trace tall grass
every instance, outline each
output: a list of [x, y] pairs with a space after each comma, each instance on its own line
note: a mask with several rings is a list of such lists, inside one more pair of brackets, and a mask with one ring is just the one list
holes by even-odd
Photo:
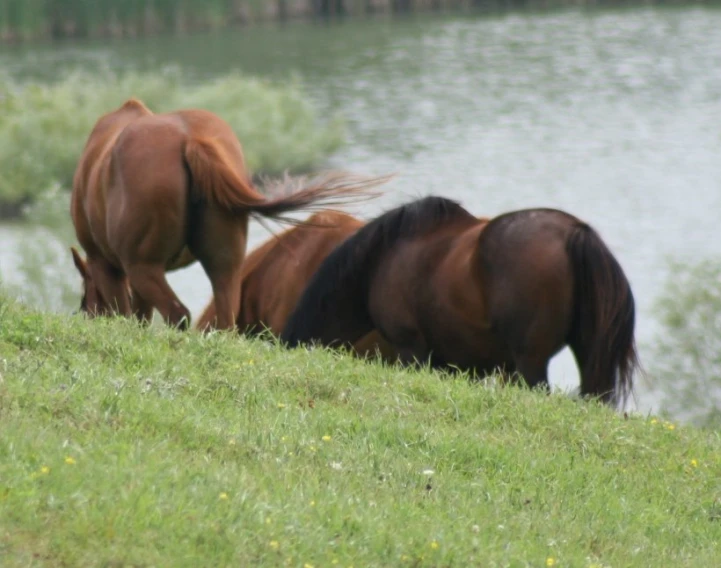
[[0, 33], [6, 40], [30, 39], [40, 37], [82, 37], [106, 35], [129, 35], [200, 28], [216, 28], [233, 21], [238, 2], [234, 0], [17, 0], [0, 0]]
[[119, 75], [106, 70], [96, 72], [76, 71], [54, 84], [13, 82], [9, 77], [0, 78], [0, 203], [28, 202], [56, 183], [68, 188], [80, 153], [94, 123], [100, 115], [114, 108], [131, 96], [139, 97], [155, 112], [191, 107], [205, 108], [218, 114], [230, 123], [244, 147], [249, 168], [255, 173], [277, 174], [285, 170], [298, 171], [311, 169], [342, 144], [344, 135], [342, 122], [337, 116], [326, 123], [320, 122], [314, 108], [306, 98], [298, 81], [292, 80], [283, 86], [234, 73], [202, 85], [189, 85], [177, 69], [168, 69], [153, 73], [127, 72]]
[[100, 37], [104, 36], [121, 37], [202, 30], [210, 30], [258, 21], [343, 15], [361, 16], [370, 12], [392, 13], [417, 12], [437, 10], [501, 10], [583, 5], [614, 4], [613, 0], [201, 0], [0, 0], [0, 41], [15, 41], [41, 38]]

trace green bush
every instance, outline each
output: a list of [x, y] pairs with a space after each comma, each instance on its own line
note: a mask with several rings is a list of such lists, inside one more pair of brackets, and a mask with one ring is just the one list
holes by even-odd
[[30, 201], [56, 183], [69, 188], [78, 157], [93, 125], [99, 116], [116, 107], [131, 96], [139, 97], [155, 112], [191, 107], [206, 108], [218, 114], [231, 124], [244, 147], [249, 168], [255, 173], [277, 174], [286, 169], [293, 171], [310, 170], [343, 143], [342, 123], [336, 118], [326, 125], [319, 124], [315, 111], [304, 95], [297, 80], [281, 86], [235, 73], [200, 86], [187, 84], [177, 69], [166, 69], [155, 73], [128, 72], [120, 75], [107, 71], [94, 72], [78, 71], [53, 84], [23, 83], [0, 77], [0, 202], [11, 203]]
[[670, 277], [657, 303], [661, 329], [658, 335], [650, 367], [657, 389], [662, 396], [662, 413], [705, 427], [721, 427], [721, 263], [717, 260], [708, 260], [695, 264], [673, 263]]

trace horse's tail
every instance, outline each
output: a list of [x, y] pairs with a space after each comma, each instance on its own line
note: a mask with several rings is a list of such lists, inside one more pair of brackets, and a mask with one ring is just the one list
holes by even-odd
[[199, 193], [200, 197], [234, 214], [257, 215], [295, 223], [292, 219], [284, 219], [282, 215], [293, 211], [348, 204], [363, 198], [373, 197], [372, 188], [388, 181], [391, 176], [369, 178], [340, 173], [329, 173], [319, 182], [302, 188], [292, 187], [288, 179], [277, 189], [284, 190], [286, 194], [275, 198], [267, 198], [256, 189], [249, 177], [238, 173], [237, 169], [222, 147], [212, 138], [191, 137], [186, 141], [184, 157], [192, 178], [193, 190]]
[[599, 396], [605, 403], [616, 404], [620, 400], [624, 405], [633, 388], [633, 376], [639, 365], [634, 338], [635, 316], [635, 304], [630, 285], [620, 265], [594, 229], [584, 223], [579, 223], [569, 235], [566, 245], [574, 276], [574, 315], [568, 342], [577, 358], [581, 376], [581, 395]]

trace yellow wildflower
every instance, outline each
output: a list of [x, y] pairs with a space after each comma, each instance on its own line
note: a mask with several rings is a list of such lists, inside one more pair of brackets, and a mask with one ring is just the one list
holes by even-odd
[[655, 424], [659, 421], [655, 418], [651, 420], [650, 422], [651, 424]]
[[431, 549], [436, 550], [440, 547], [439, 546], [438, 542], [434, 540], [430, 544]]
[[691, 462], [690, 461], [692, 467], [698, 467], [698, 461], [696, 459], [692, 459]]
[[555, 565], [556, 564], [556, 560], [552, 557], [548, 557], [546, 560], [546, 565], [547, 567], [551, 567]]
[[50, 470], [51, 469], [47, 466], [42, 466], [40, 470], [40, 473], [45, 475], [49, 474]]
[[228, 498], [228, 494], [225, 492], [221, 492], [219, 496], [219, 499], [223, 500], [227, 500]]
[[670, 430], [674, 430], [676, 426], [672, 423], [668, 423], [670, 424], [667, 424], [667, 428]]
[[324, 435], [322, 438], [322, 439], [324, 442], [328, 442], [331, 441], [331, 436], [329, 435]]
[[315, 506], [315, 504], [316, 504], [314, 500], [312, 500], [311, 499], [310, 504], [311, 507]]
[[272, 540], [271, 542], [270, 540], [269, 546], [274, 550], [278, 550], [279, 548], [279, 542], [276, 540]]
[[69, 456], [64, 459], [65, 463], [69, 465], [74, 465], [76, 462], [74, 458]]
[[279, 402], [277, 405], [278, 409], [282, 409], [286, 407], [286, 404], [282, 403]]

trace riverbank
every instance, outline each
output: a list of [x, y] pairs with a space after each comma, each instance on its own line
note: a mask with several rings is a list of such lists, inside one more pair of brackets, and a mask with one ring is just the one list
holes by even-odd
[[0, 411], [3, 423], [0, 468], [0, 542], [5, 566], [21, 566], [33, 562], [68, 565], [180, 564], [329, 566], [370, 565], [531, 565], [535, 566], [712, 565], [721, 553], [721, 496], [718, 491], [721, 445], [719, 435], [640, 416], [624, 417], [598, 405], [511, 388], [472, 384], [463, 379], [368, 364], [326, 351], [289, 350], [232, 336], [174, 332], [162, 326], [143, 329], [126, 320], [96, 320], [39, 313], [0, 297]]
[[[624, 5], [669, 5], [661, 0], [643, 2], [619, 0], [188, 0], [184, 2], [172, 0], [156, 0], [122, 3], [111, 0], [99, 0], [89, 3], [82, 0], [49, 1], [41, 0], [4, 0], [4, 10], [0, 7], [0, 43], [13, 44], [31, 41], [50, 41], [85, 38], [130, 38], [168, 34], [177, 34], [243, 27], [260, 23], [302, 20], [434, 12], [496, 12], [518, 10], [546, 10], [550, 8], [615, 6]], [[680, 0], [672, 3], [679, 5], [710, 4], [703, 0]]]
[[236, 73], [227, 74], [201, 84], [192, 83], [178, 68], [165, 68], [153, 73], [125, 72], [120, 74], [106, 70], [77, 70], [56, 82], [19, 82], [3, 76], [0, 87], [0, 220], [21, 216], [25, 206], [56, 185], [69, 191], [76, 165], [88, 136], [98, 118], [132, 96], [139, 98], [153, 111], [162, 112], [179, 108], [202, 108], [216, 113], [229, 123], [243, 145], [247, 166], [253, 174], [277, 175], [286, 170], [296, 173], [310, 171], [344, 143], [344, 123], [338, 115], [321, 121], [298, 80], [290, 79], [282, 84]]

